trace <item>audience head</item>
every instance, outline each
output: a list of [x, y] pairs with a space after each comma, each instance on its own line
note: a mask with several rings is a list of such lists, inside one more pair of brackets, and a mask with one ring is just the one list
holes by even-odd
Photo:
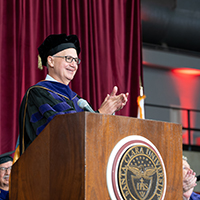
[[182, 155], [183, 162], [182, 160], [183, 164], [183, 178], [187, 173], [187, 171], [191, 170], [190, 167], [189, 163], [188, 165], [188, 161], [187, 157], [183, 156]]
[[0, 156], [0, 188], [6, 191], [10, 190], [9, 189], [9, 178], [12, 166], [13, 160], [14, 159], [10, 156], [6, 155], [7, 156]]
[[189, 164], [187, 160], [187, 157], [183, 156], [182, 155], [183, 171], [183, 196], [187, 198], [185, 199], [189, 199], [189, 198], [191, 195], [193, 191], [195, 186], [196, 186], [196, 176], [195, 178], [196, 173], [191, 169]]

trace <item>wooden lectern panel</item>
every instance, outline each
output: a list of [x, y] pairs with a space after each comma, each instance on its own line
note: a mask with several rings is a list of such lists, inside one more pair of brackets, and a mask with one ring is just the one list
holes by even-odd
[[165, 200], [177, 199], [182, 199], [182, 132], [181, 125], [177, 124], [150, 120], [145, 120], [128, 117], [104, 115], [85, 112], [80, 113], [70, 114], [56, 116], [47, 126], [44, 130], [34, 141], [20, 158], [13, 166], [11, 176], [11, 199], [30, 200], [38, 200], [69, 199], [76, 200], [80, 199], [97, 200], [109, 200], [110, 198], [107, 187], [106, 176], [107, 165], [109, 157], [114, 147], [119, 141], [127, 136], [134, 135], [139, 135], [144, 137], [151, 141], [159, 151], [163, 159], [165, 165], [167, 176], [167, 184]]
[[[156, 146], [160, 153], [164, 161], [167, 174], [167, 187], [166, 191], [165, 200], [177, 199], [182, 199], [182, 134], [181, 125], [177, 124], [164, 122], [145, 120], [127, 117], [111, 116], [100, 115], [99, 117], [87, 117], [87, 124], [93, 124], [94, 126], [85, 126], [90, 128], [87, 129], [87, 138], [86, 142], [88, 151], [86, 153], [86, 167], [87, 165], [86, 177], [87, 183], [89, 183], [86, 187], [86, 191], [88, 199], [110, 199], [107, 191], [106, 184], [106, 169], [108, 160], [111, 152], [117, 143], [122, 139], [127, 136], [131, 135], [138, 135], [143, 136], [152, 142]], [[95, 133], [94, 137], [90, 136]]]

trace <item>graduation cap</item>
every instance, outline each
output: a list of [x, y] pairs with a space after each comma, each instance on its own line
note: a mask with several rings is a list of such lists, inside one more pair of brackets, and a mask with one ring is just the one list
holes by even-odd
[[0, 156], [0, 164], [1, 164], [5, 163], [9, 161], [13, 161], [13, 159], [10, 155], [16, 151], [12, 151], [10, 152], [5, 153], [1, 155]]
[[80, 46], [78, 38], [76, 35], [68, 35], [68, 36], [65, 34], [52, 34], [54, 35], [49, 35], [39, 47], [38, 49], [39, 53], [38, 62], [38, 68], [42, 69], [42, 65], [45, 66], [46, 66], [47, 61], [47, 57], [50, 55], [51, 56], [59, 52], [68, 48], [75, 48], [77, 52], [78, 56], [80, 52]]

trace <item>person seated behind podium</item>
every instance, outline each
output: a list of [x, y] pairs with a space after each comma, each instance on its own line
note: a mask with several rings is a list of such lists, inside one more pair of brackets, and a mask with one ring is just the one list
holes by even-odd
[[[53, 35], [49, 35], [44, 41], [38, 49], [41, 60], [43, 66], [47, 66], [48, 72], [46, 79], [29, 88], [26, 93], [21, 104], [19, 117], [20, 123], [20, 156], [37, 136], [53, 118], [56, 115], [69, 113], [82, 112], [83, 110], [76, 104], [80, 97], [69, 88], [69, 83], [74, 77], [80, 63], [80, 59], [78, 58], [80, 51], [79, 41], [76, 35], [57, 34]], [[106, 114], [111, 114], [121, 109], [125, 106], [128, 99], [128, 93], [124, 94], [124, 93], [117, 95], [118, 88], [115, 85], [110, 95], [107, 95], [104, 101], [98, 110], [99, 113]]]
[[0, 157], [0, 200], [8, 200], [9, 198], [9, 178], [12, 166], [13, 160], [14, 159], [10, 156], [7, 155], [5, 156]]
[[186, 200], [200, 200], [200, 195], [195, 193], [196, 192], [193, 192], [195, 186], [197, 185], [196, 182], [197, 179], [195, 175], [197, 174], [191, 169], [189, 163], [188, 165], [187, 159], [184, 155], [183, 157], [183, 199]]

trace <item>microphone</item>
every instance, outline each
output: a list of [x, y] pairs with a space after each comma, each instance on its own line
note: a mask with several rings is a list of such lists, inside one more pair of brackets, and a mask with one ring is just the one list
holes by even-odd
[[196, 176], [197, 180], [198, 181], [200, 181], [200, 175]]
[[79, 99], [77, 103], [80, 108], [86, 111], [88, 111], [94, 113], [95, 113], [95, 112], [88, 103], [87, 101], [81, 98], [82, 99]]

